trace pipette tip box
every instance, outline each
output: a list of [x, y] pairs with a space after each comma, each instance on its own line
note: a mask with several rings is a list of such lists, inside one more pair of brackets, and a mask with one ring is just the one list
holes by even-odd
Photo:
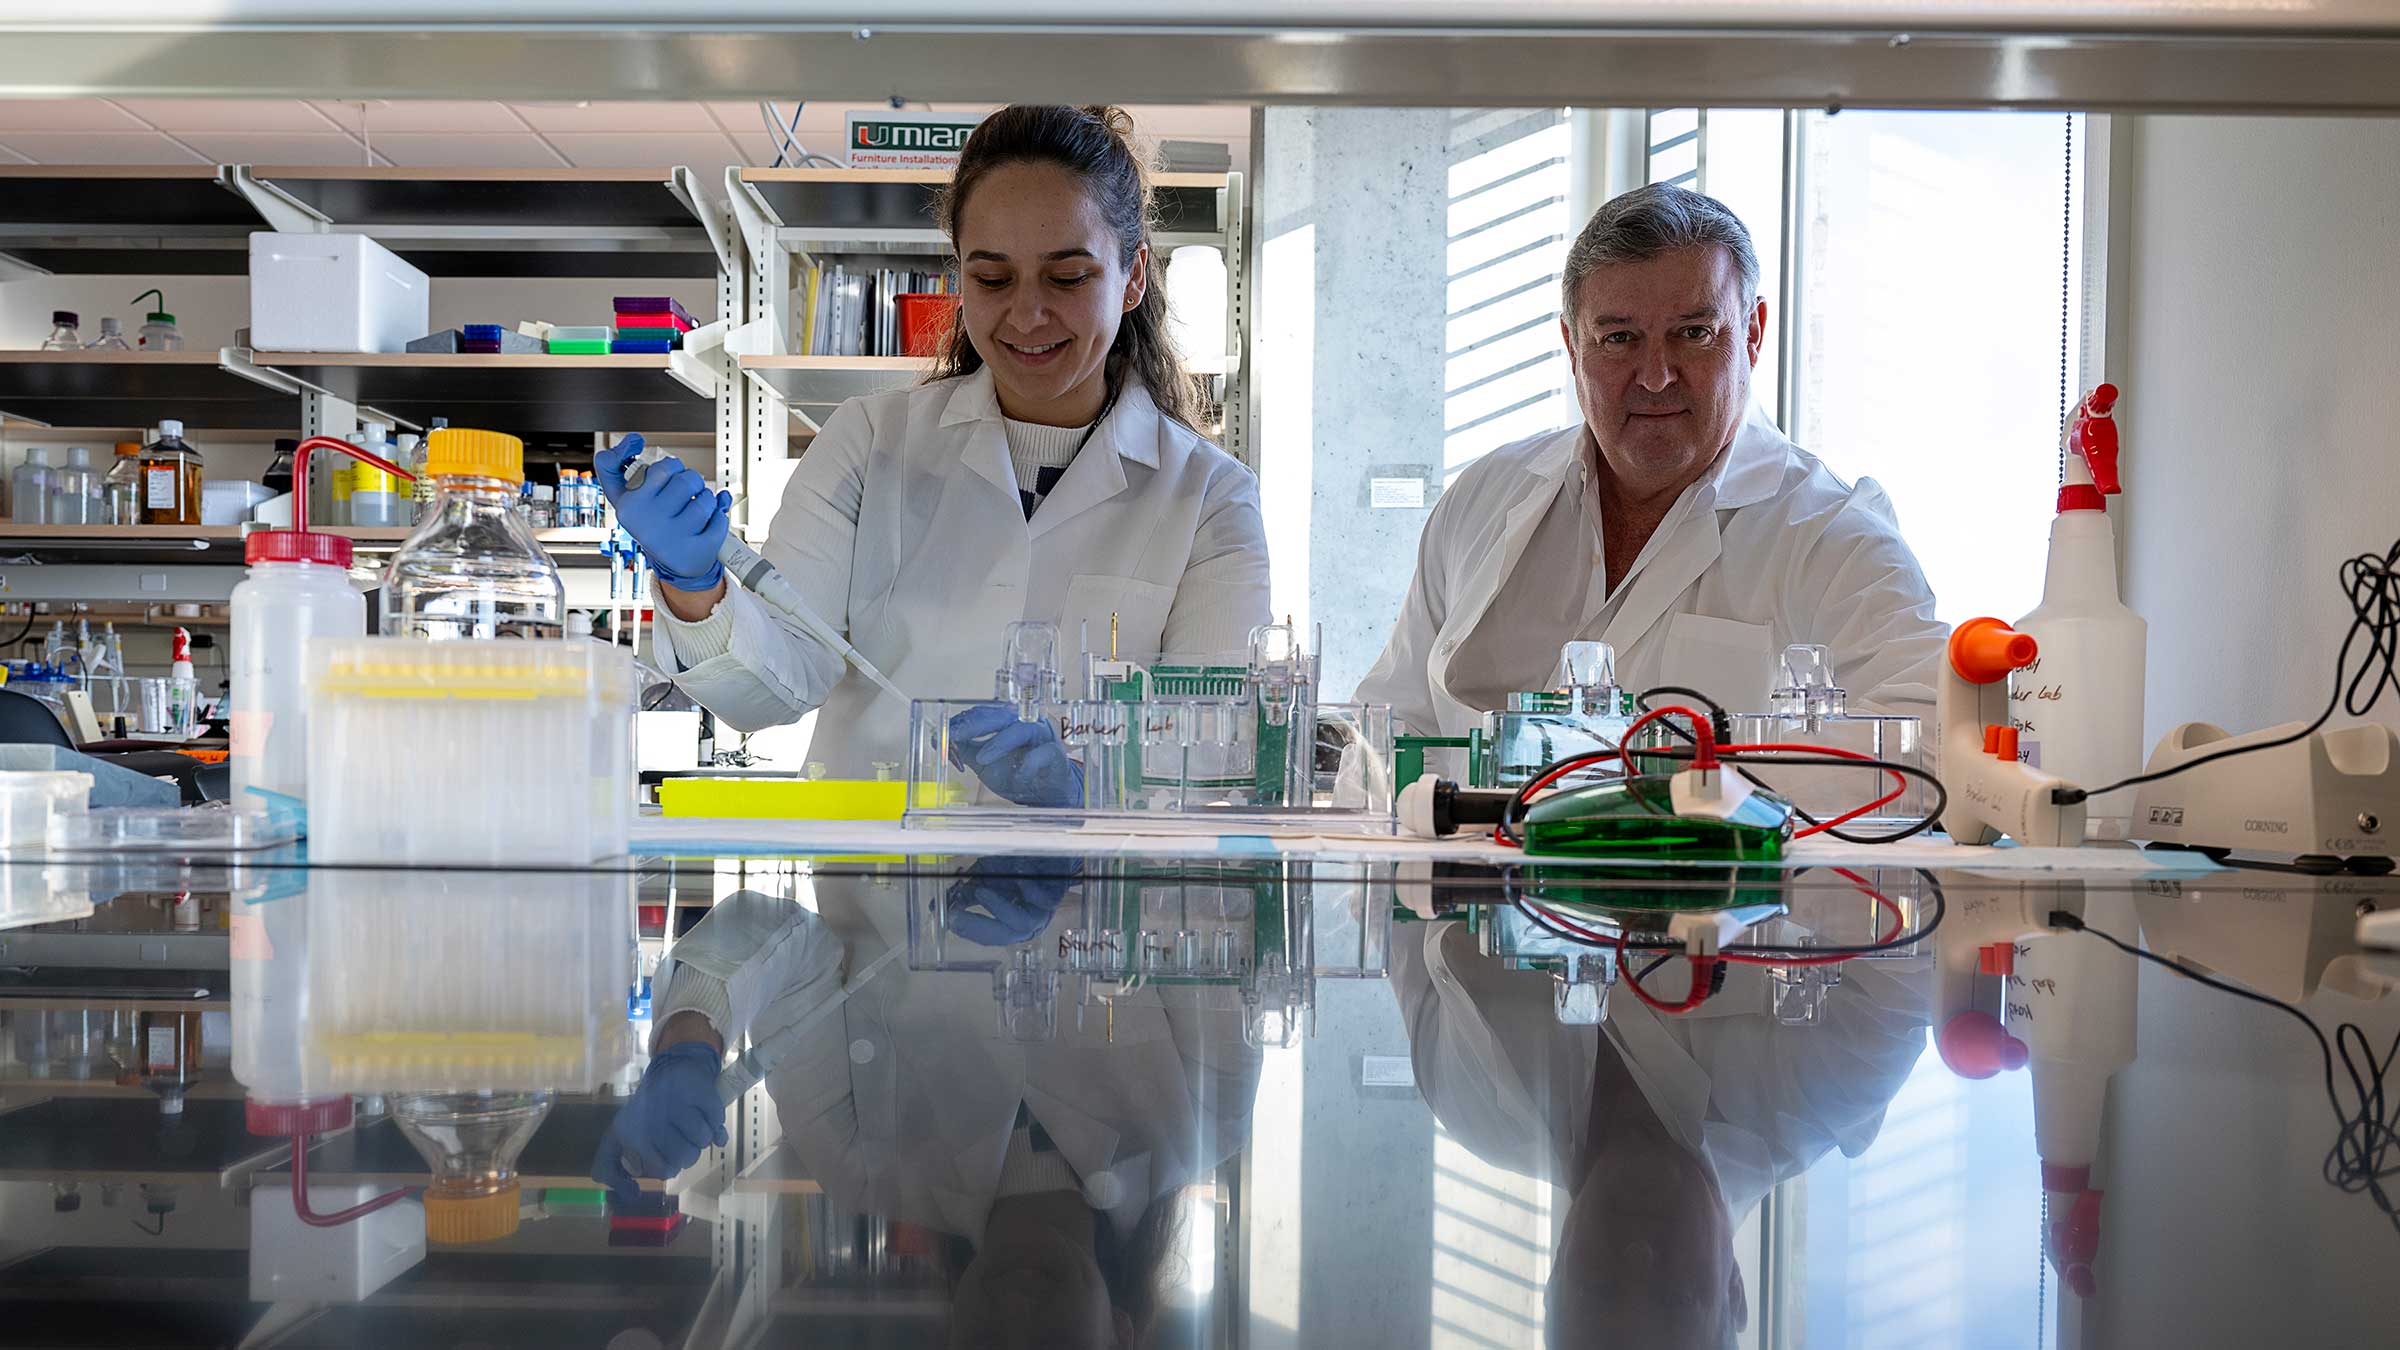
[[309, 644], [307, 687], [311, 713], [309, 809], [313, 861], [356, 863], [580, 864], [624, 853], [633, 809], [631, 727], [635, 689], [631, 656], [619, 649], [587, 641], [502, 639], [437, 642], [402, 638], [328, 638]]
[[673, 297], [659, 296], [618, 296], [613, 299], [613, 310], [619, 315], [668, 316], [687, 329], [696, 325], [691, 315]]

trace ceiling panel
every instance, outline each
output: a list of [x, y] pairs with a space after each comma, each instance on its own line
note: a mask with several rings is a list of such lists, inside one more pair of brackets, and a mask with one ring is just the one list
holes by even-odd
[[187, 151], [165, 136], [153, 131], [119, 132], [16, 132], [0, 132], [0, 142], [35, 162], [49, 164], [184, 164], [209, 162], [206, 156]]
[[[288, 132], [225, 131], [217, 132], [179, 133], [179, 139], [217, 162], [292, 165], [364, 165], [370, 162], [357, 139], [333, 130], [318, 133]], [[387, 162], [378, 149], [377, 162]]]
[[97, 99], [52, 100], [0, 98], [0, 132], [24, 130], [43, 131], [131, 131], [144, 129], [141, 120], [105, 101]]
[[550, 133], [546, 138], [579, 167], [646, 167], [679, 165], [720, 165], [737, 161], [740, 152], [724, 133], [711, 131], [697, 134], [616, 134]]
[[338, 129], [327, 117], [307, 102], [296, 100], [117, 99], [117, 105], [160, 129], [179, 134], [184, 132], [233, 131], [332, 132]]
[[[523, 130], [522, 125], [505, 104], [486, 101], [410, 100], [367, 100], [363, 113], [366, 128], [378, 138], [386, 133], [427, 133], [450, 132], [483, 133]], [[316, 100], [311, 106], [335, 120], [341, 128], [355, 130], [361, 125], [362, 109], [358, 102]]]
[[517, 103], [510, 106], [533, 127], [544, 132], [633, 132], [712, 131], [716, 126], [706, 110], [697, 103], [592, 102], [580, 104], [540, 103]]
[[484, 135], [406, 133], [387, 135], [379, 133], [373, 136], [374, 147], [394, 164], [407, 167], [424, 166], [495, 168], [562, 167], [562, 160], [542, 139], [529, 133]]

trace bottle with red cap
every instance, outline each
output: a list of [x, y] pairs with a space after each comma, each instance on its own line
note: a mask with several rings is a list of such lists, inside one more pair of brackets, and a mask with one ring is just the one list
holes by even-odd
[[[262, 806], [250, 787], [304, 800], [306, 772], [306, 706], [303, 687], [306, 648], [310, 638], [366, 635], [366, 601], [348, 581], [354, 551], [349, 538], [309, 530], [306, 493], [294, 496], [294, 529], [253, 531], [245, 542], [246, 579], [232, 590], [231, 603], [230, 767], [236, 805], [253, 808]], [[313, 437], [295, 449], [294, 482], [305, 484], [311, 452], [332, 449], [406, 480], [413, 475], [386, 460], [332, 437]]]
[[[2107, 497], [2120, 494], [2116, 386], [2102, 383], [2077, 405], [2066, 433], [2064, 477], [2051, 530], [2043, 601], [2015, 626], [2038, 643], [2039, 661], [2017, 673], [2011, 695], [2020, 761], [2084, 787], [2113, 783], [2142, 771], [2147, 625], [2119, 599], [2114, 531], [2106, 507]], [[2128, 836], [2133, 788], [2093, 796], [2087, 804], [2086, 837], [2117, 840]]]

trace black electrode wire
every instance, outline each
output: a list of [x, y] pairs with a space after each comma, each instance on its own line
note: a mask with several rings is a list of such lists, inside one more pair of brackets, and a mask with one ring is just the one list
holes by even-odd
[[[2320, 1050], [2323, 1088], [2339, 1129], [2322, 1167], [2324, 1179], [2346, 1194], [2365, 1193], [2399, 1233], [2400, 1211], [2382, 1183], [2400, 1172], [2400, 1165], [2388, 1161], [2400, 1143], [2400, 1121], [2386, 1105], [2385, 1079], [2396, 1057], [2400, 1057], [2400, 1033], [2379, 1061], [2364, 1031], [2351, 1021], [2340, 1023], [2331, 1041], [2313, 1018], [2295, 1005], [2200, 973], [2186, 965], [2084, 925], [2079, 917], [2062, 910], [2048, 915], [2050, 926], [2086, 933], [2137, 959], [2153, 963], [2206, 987], [2283, 1012], [2307, 1028]], [[2337, 1052], [2358, 1106], [2345, 1109], [2336, 1088], [2334, 1066]]]
[[[1926, 884], [1931, 900], [1931, 912], [1916, 929], [1877, 943], [1841, 946], [1726, 945], [1719, 949], [1724, 956], [1801, 959], [1834, 956], [1871, 956], [1902, 949], [1929, 939], [1940, 927], [1947, 915], [1947, 898], [1936, 875], [1925, 868], [1911, 868]], [[1513, 886], [1508, 892], [1511, 905], [1543, 931], [1577, 945], [1599, 949], [1614, 949], [1614, 941], [1597, 942], [1551, 923]], [[1676, 939], [1629, 938], [1625, 945], [1630, 951], [1679, 953], [1685, 945]], [[1588, 902], [1554, 901], [1537, 893], [1532, 898], [1547, 904], [1579, 904]], [[1800, 869], [1795, 876], [1815, 869]]]
[[[2268, 741], [2216, 751], [2155, 772], [2138, 774], [2101, 787], [2056, 790], [2052, 798], [2054, 804], [2069, 805], [2115, 790], [2157, 781], [2222, 759], [2286, 746], [2306, 739], [2322, 729], [2338, 709], [2354, 717], [2366, 717], [2387, 687], [2400, 694], [2400, 539], [2382, 557], [2365, 552], [2342, 563], [2338, 574], [2355, 618], [2337, 655], [2332, 696], [2323, 710], [2299, 731]], [[2344, 682], [2353, 647], [2362, 632], [2369, 637], [2368, 659]]]
[[[1947, 790], [1928, 774], [1923, 776], [1934, 785], [1940, 803], [1914, 823], [1895, 832], [1879, 835], [1855, 835], [1841, 828], [1826, 826], [1822, 820], [1794, 804], [1792, 811], [1818, 833], [1842, 842], [1864, 845], [1893, 844], [1936, 826], [1947, 804]], [[1653, 711], [1648, 700], [1659, 693], [1688, 696], [1709, 707], [1713, 726], [1723, 740], [1731, 742], [1729, 719], [1722, 707], [1706, 695], [1682, 686], [1656, 686], [1636, 696], [1636, 704], [1645, 712]], [[1773, 793], [1778, 790], [1729, 758], [1725, 761], [1756, 788]], [[1687, 727], [1670, 719], [1660, 723], [1688, 744], [1698, 743]], [[1635, 751], [1628, 747], [1628, 754], [1657, 754], [1657, 751]], [[1870, 761], [1854, 760], [1847, 762], [1868, 768]]]

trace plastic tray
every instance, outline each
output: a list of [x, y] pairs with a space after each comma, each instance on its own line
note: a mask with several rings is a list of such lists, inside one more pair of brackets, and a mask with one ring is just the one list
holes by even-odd
[[553, 338], [548, 344], [549, 354], [600, 355], [609, 354], [610, 343], [606, 341], [561, 340]]
[[289, 843], [300, 837], [296, 820], [272, 818], [268, 812], [215, 806], [183, 808], [130, 807], [97, 809], [64, 820], [56, 847], [63, 852], [171, 852], [176, 851], [227, 852], [250, 851]]
[[[901, 781], [684, 777], [661, 779], [657, 794], [663, 813], [669, 817], [883, 821], [900, 820], [908, 800], [908, 784]], [[937, 791], [932, 784], [919, 785], [919, 797], [929, 799]]]
[[680, 313], [618, 311], [615, 316], [617, 326], [621, 329], [635, 329], [655, 327], [677, 332], [689, 332], [697, 326], [689, 317]]
[[605, 341], [613, 336], [613, 330], [607, 325], [558, 325], [552, 327], [548, 339], [554, 343], [565, 341]]
[[659, 296], [618, 296], [613, 298], [614, 311], [621, 314], [670, 314], [687, 323], [692, 323], [691, 316], [680, 303], [671, 297]]
[[617, 354], [664, 354], [675, 351], [677, 344], [672, 341], [632, 340], [618, 340], [608, 345], [610, 352]]

